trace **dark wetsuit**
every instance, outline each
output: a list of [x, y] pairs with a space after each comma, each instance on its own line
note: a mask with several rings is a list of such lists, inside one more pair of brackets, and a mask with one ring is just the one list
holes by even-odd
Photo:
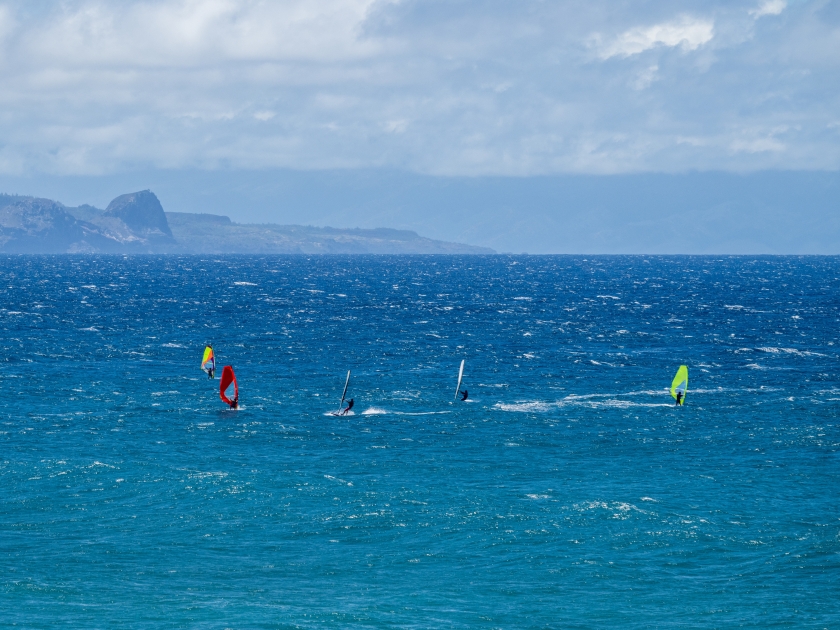
[[237, 396], [230, 404], [230, 408], [233, 409], [238, 409], [238, 398]]
[[214, 370], [212, 369], [207, 369], [208, 378], [211, 379], [215, 378], [214, 377]]
[[342, 411], [341, 415], [345, 415], [353, 408], [354, 404], [354, 399], [351, 398], [348, 402], [348, 406]]
[[468, 391], [466, 390], [464, 390], [460, 392], [462, 394], [462, 398], [461, 401], [466, 401], [468, 397]]
[[679, 406], [682, 404], [683, 394], [682, 392], [678, 391], [676, 394], [676, 405]]

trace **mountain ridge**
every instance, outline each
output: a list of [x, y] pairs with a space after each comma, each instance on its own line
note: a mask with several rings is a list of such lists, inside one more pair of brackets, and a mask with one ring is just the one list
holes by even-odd
[[242, 254], [494, 254], [492, 249], [425, 238], [412, 231], [387, 228], [340, 228], [291, 225], [234, 223], [228, 216], [202, 213], [165, 212], [156, 195], [150, 189], [117, 196], [104, 210], [85, 204], [73, 208], [52, 200], [29, 196], [0, 194], [0, 253], [57, 253]]

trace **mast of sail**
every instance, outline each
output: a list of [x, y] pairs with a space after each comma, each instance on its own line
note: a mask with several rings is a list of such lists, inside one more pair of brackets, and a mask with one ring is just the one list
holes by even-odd
[[455, 399], [457, 400], [460, 389], [460, 387], [462, 380], [464, 369], [465, 360], [462, 360], [460, 366], [457, 384], [455, 392]]
[[684, 404], [687, 389], [688, 379], [688, 369], [686, 365], [681, 365], [678, 370], [672, 382], [670, 392], [673, 398], [677, 400], [677, 393], [679, 392], [682, 394], [680, 400], [680, 405]]
[[346, 380], [339, 407], [339, 412], [341, 412], [348, 388], [349, 384], [350, 376], [351, 372], [348, 369]]

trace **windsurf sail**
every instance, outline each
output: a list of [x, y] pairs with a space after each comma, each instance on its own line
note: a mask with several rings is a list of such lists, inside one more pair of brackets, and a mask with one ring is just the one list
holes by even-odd
[[688, 369], [686, 365], [681, 365], [678, 370], [673, 380], [670, 391], [672, 396], [677, 400], [677, 393], [681, 391], [680, 405], [684, 405], [687, 390], [688, 378]]
[[462, 360], [460, 366], [457, 384], [455, 392], [455, 399], [457, 400], [462, 380], [464, 369], [465, 360]]
[[[232, 406], [234, 401], [238, 399], [238, 386], [232, 366], [228, 366], [224, 366], [220, 382], [220, 398], [227, 404]], [[230, 385], [233, 385], [233, 399], [231, 399], [227, 396]]]
[[349, 384], [350, 376], [350, 370], [348, 370], [347, 376], [339, 407], [338, 411], [339, 413], [342, 411], [343, 403], [344, 403]]
[[215, 370], [215, 359], [214, 352], [212, 347], [208, 345], [204, 351], [203, 358], [201, 364], [201, 369], [205, 371], [210, 370]]

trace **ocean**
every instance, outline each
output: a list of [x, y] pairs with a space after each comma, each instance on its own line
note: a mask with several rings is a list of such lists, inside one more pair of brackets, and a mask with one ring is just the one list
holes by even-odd
[[[2, 258], [0, 475], [1, 627], [178, 628], [697, 628], [840, 628], [840, 385], [838, 381], [840, 262], [838, 257], [470, 256], [7, 256]], [[205, 343], [214, 344], [218, 365], [235, 368], [242, 407], [230, 411], [199, 366]], [[681, 363], [690, 368], [686, 405], [676, 408], [667, 388]], [[355, 414], [335, 418], [348, 369]], [[467, 402], [455, 401], [456, 379], [462, 359]]]

